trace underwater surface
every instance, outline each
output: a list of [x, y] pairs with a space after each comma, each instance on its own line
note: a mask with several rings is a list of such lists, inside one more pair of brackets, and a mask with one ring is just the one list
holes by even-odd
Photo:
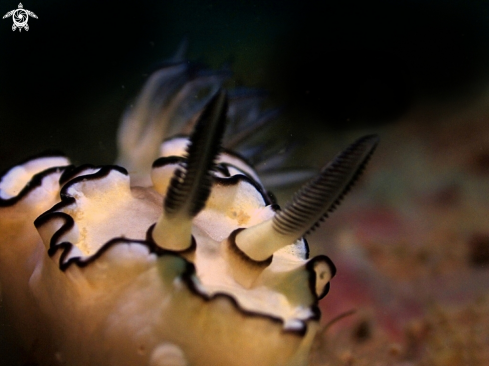
[[[310, 365], [371, 365], [375, 359], [376, 365], [487, 365], [489, 361], [489, 4], [481, 1], [349, 1], [345, 2], [271, 1], [169, 1], [109, 2], [48, 0], [22, 3], [39, 17], [29, 19], [29, 31], [12, 31], [12, 18], [0, 21], [0, 171], [27, 157], [49, 149], [62, 150], [77, 163], [112, 164], [116, 156], [115, 135], [120, 118], [150, 74], [175, 53], [184, 39], [188, 43], [187, 59], [214, 69], [227, 67], [232, 72], [224, 86], [258, 88], [267, 92], [267, 106], [284, 107], [278, 121], [280, 127], [270, 133], [296, 147], [287, 165], [318, 169], [356, 137], [375, 132], [382, 140], [365, 173], [341, 205], [308, 239], [313, 254], [325, 253], [334, 260], [338, 271], [331, 283], [331, 292], [320, 302], [322, 330], [315, 340]], [[0, 313], [0, 364], [25, 364], [9, 334], [8, 317]], [[283, 204], [297, 186], [273, 192]], [[18, 6], [14, 1], [1, 1], [0, 13], [4, 14]]]

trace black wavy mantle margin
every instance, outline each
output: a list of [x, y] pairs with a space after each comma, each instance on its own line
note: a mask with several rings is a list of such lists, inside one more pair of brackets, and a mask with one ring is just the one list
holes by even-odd
[[[42, 183], [43, 178], [53, 173], [66, 172], [60, 177], [60, 181], [66, 182], [60, 192], [61, 201], [37, 218], [34, 222], [35, 227], [39, 228], [51, 220], [59, 218], [65, 221], [51, 238], [48, 253], [52, 258], [58, 250], [62, 250], [59, 261], [59, 267], [61, 271], [66, 271], [72, 264], [82, 268], [88, 266], [113, 246], [120, 244], [139, 244], [147, 247], [149, 252], [155, 254], [159, 257], [168, 255], [178, 257], [184, 260], [186, 266], [181, 276], [182, 280], [186, 283], [189, 290], [206, 301], [212, 301], [219, 298], [223, 298], [230, 302], [240, 313], [246, 316], [262, 318], [284, 326], [284, 321], [280, 318], [271, 315], [243, 309], [235, 298], [228, 294], [220, 292], [211, 295], [201, 292], [193, 282], [192, 277], [197, 277], [194, 264], [188, 261], [175, 252], [165, 250], [148, 240], [135, 240], [119, 237], [114, 238], [105, 243], [95, 254], [87, 258], [75, 257], [65, 260], [73, 248], [73, 244], [69, 242], [63, 242], [56, 244], [57, 240], [74, 226], [74, 220], [68, 215], [57, 210], [76, 202], [76, 199], [67, 193], [68, 188], [77, 183], [82, 181], [102, 179], [112, 171], [116, 171], [127, 176], [127, 170], [116, 165], [109, 166], [95, 167], [91, 165], [87, 165], [76, 168], [72, 166], [57, 167], [51, 168], [37, 174], [32, 178], [40, 184], [36, 185], [28, 183], [19, 195], [7, 200], [0, 200], [0, 207], [2, 202], [8, 201], [9, 205], [13, 205]], [[323, 294], [319, 297], [315, 295], [315, 291], [311, 291], [315, 300], [310, 307], [312, 314], [309, 318], [299, 321], [301, 325], [300, 329], [282, 329], [283, 333], [292, 334], [302, 337], [307, 333], [308, 321], [319, 321], [321, 314], [317, 302], [329, 291], [329, 282]], [[228, 178], [216, 178], [216, 180], [228, 185], [239, 183], [242, 179], [256, 186], [262, 186], [245, 175], [239, 175]], [[311, 290], [315, 288], [314, 260], [327, 258], [327, 261], [332, 263], [330, 259], [325, 256], [319, 256], [308, 262], [307, 269], [309, 273], [309, 286]], [[94, 173], [86, 175], [79, 175], [69, 181], [69, 177], [81, 173], [86, 169], [100, 169]], [[261, 188], [260, 193], [267, 197]], [[332, 265], [333, 273], [336, 271]]]
[[[61, 173], [71, 165], [67, 165], [65, 166], [51, 167], [33, 175], [29, 182], [27, 183], [17, 195], [6, 199], [0, 198], [0, 207], [7, 207], [12, 206], [21, 200], [31, 192], [42, 185], [42, 182], [44, 178], [52, 174]], [[0, 174], [0, 184], [4, 178], [10, 171], [16, 167], [21, 166], [35, 160], [46, 158], [68, 158], [65, 154], [56, 150], [47, 150], [39, 154], [31, 156], [12, 166], [4, 170]]]
[[[215, 170], [225, 176], [223, 177], [213, 177], [214, 181], [221, 185], [227, 186], [236, 184], [240, 181], [244, 181], [252, 185], [262, 197], [264, 201], [267, 205], [272, 205], [276, 209], [280, 209], [276, 202], [274, 195], [267, 191], [263, 186], [244, 171], [238, 167], [232, 164], [223, 162], [216, 164]], [[186, 159], [180, 156], [170, 156], [166, 157], [161, 157], [155, 160], [152, 165], [152, 168], [160, 168], [165, 166], [174, 164], [176, 165], [183, 164]], [[230, 166], [241, 173], [231, 176], [229, 170]], [[239, 159], [239, 157], [236, 153], [234, 157]]]

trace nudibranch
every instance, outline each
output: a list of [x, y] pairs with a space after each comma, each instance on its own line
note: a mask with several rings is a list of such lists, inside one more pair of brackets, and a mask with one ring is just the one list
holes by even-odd
[[[228, 97], [221, 87], [223, 74], [190, 72], [188, 64], [176, 62], [151, 75], [134, 107], [123, 118], [118, 139], [120, 152], [116, 166], [73, 166], [63, 154], [48, 153], [30, 159], [7, 170], [0, 178], [0, 278], [3, 304], [28, 353], [41, 365], [143, 365], [160, 366], [207, 365], [306, 366], [313, 338], [319, 326], [318, 301], [329, 291], [329, 282], [336, 272], [332, 261], [323, 254], [310, 259], [304, 237], [336, 206], [358, 177], [379, 141], [374, 135], [362, 137], [342, 152], [299, 190], [288, 204], [281, 209], [264, 187], [252, 166], [238, 154], [222, 147], [226, 123], [239, 115], [250, 124], [232, 132], [231, 139], [239, 140], [267, 119], [237, 94]], [[164, 140], [174, 124], [191, 133]], [[197, 98], [198, 92], [206, 89], [205, 96]]]

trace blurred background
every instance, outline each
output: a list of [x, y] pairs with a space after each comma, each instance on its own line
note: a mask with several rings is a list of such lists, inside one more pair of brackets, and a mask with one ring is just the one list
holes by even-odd
[[[227, 86], [259, 87], [269, 92], [269, 106], [286, 106], [280, 118], [283, 136], [301, 142], [291, 164], [319, 168], [355, 138], [367, 133], [378, 133], [382, 141], [361, 181], [337, 211], [309, 239], [313, 254], [326, 253], [337, 263], [338, 275], [333, 281], [331, 293], [322, 302], [324, 332], [319, 335], [311, 363], [317, 365], [370, 365], [373, 358], [381, 365], [488, 365], [489, 357], [489, 107], [489, 1], [438, 0], [372, 1], [213, 1], [86, 1], [30, 0], [22, 4], [39, 17], [29, 19], [29, 31], [12, 31], [12, 18], [0, 20], [0, 170], [47, 149], [63, 150], [76, 163], [108, 164], [116, 160], [115, 135], [123, 110], [132, 103], [147, 77], [187, 39], [189, 44], [188, 59], [216, 68], [229, 64], [233, 72]], [[0, 15], [17, 8], [18, 2], [1, 0]], [[290, 191], [275, 192], [283, 204]]]
[[[234, 73], [230, 86], [241, 85], [260, 87], [269, 91], [271, 103], [287, 106], [287, 116], [294, 134], [313, 128], [313, 133], [304, 133], [309, 138], [325, 131], [379, 126], [394, 123], [415, 108], [422, 106], [443, 111], [471, 103], [486, 91], [489, 72], [489, 26], [487, 20], [489, 5], [484, 1], [343, 1], [317, 3], [310, 1], [169, 1], [76, 1], [68, 3], [54, 0], [24, 2], [24, 7], [36, 13], [40, 19], [29, 19], [30, 31], [12, 32], [12, 17], [0, 21], [1, 70], [0, 95], [0, 162], [2, 169], [26, 156], [47, 148], [59, 148], [80, 161], [109, 162], [114, 158], [114, 132], [124, 108], [131, 102], [150, 73], [175, 52], [182, 39], [189, 40], [188, 58], [216, 68], [229, 63]], [[0, 4], [2, 14], [16, 8], [18, 4], [4, 0]]]

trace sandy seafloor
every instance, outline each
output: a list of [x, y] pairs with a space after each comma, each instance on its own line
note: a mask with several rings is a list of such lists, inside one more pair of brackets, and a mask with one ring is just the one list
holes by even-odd
[[[321, 302], [323, 331], [318, 335], [311, 357], [311, 365], [483, 366], [489, 364], [489, 31], [489, 7], [482, 2], [408, 1], [393, 5], [387, 1], [326, 3], [316, 9], [312, 3], [288, 1], [238, 2], [216, 1], [143, 1], [135, 3], [83, 1], [64, 2], [50, 1], [22, 3], [39, 17], [29, 20], [30, 32], [11, 32], [11, 19], [0, 22], [0, 169], [4, 169], [25, 157], [47, 149], [61, 149], [77, 163], [108, 164], [115, 159], [115, 130], [124, 108], [131, 103], [145, 79], [186, 37], [189, 43], [188, 58], [216, 68], [228, 63], [234, 73], [226, 86], [259, 87], [270, 91], [270, 105], [286, 105], [280, 121], [283, 127], [278, 137], [300, 142], [289, 165], [319, 167], [350, 142], [365, 133], [378, 133], [382, 141], [363, 177], [341, 205], [309, 239], [313, 254], [327, 253], [339, 268], [328, 296]], [[20, 359], [8, 340], [8, 319], [0, 313], [0, 364], [13, 365]], [[15, 2], [1, 1], [0, 14], [18, 7]], [[293, 189], [275, 192], [283, 204]]]

